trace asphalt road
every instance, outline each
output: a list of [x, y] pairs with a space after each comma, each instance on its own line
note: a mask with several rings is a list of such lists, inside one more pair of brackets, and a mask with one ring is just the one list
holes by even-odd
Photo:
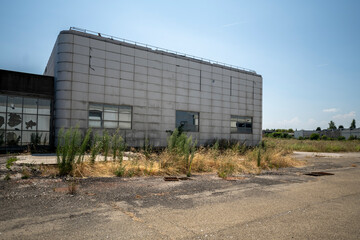
[[[165, 182], [161, 177], [122, 179], [118, 178], [104, 179], [83, 179], [78, 184], [77, 194], [72, 196], [67, 193], [68, 182], [60, 179], [36, 179], [0, 181], [0, 239], [216, 239], [360, 239], [360, 153], [306, 157], [303, 153], [296, 156], [308, 162], [307, 167], [284, 169], [259, 175], [244, 175], [236, 181], [226, 181], [218, 178], [214, 175], [199, 175], [190, 180], [174, 182]], [[312, 171], [324, 171], [335, 174], [318, 177], [303, 175]]]

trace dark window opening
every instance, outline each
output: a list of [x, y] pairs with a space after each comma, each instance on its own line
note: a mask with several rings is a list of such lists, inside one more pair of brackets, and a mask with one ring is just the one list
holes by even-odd
[[101, 104], [96, 104], [90, 103], [89, 108], [89, 127], [98, 128], [118, 129], [116, 128], [124, 129], [131, 129], [132, 125], [132, 107], [130, 106], [105, 105]]
[[177, 110], [176, 113], [176, 128], [180, 128], [181, 127], [183, 131], [190, 132], [198, 132], [199, 130], [199, 114], [198, 112], [194, 112], [182, 111]]
[[230, 122], [231, 128], [231, 133], [240, 133], [251, 134], [252, 132], [252, 118], [250, 117], [246, 117], [231, 115], [231, 124]]

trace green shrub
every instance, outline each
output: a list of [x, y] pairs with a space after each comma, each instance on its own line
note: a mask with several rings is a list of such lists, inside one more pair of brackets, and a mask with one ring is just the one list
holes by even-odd
[[59, 132], [58, 137], [58, 143], [56, 151], [57, 155], [57, 160], [59, 171], [59, 175], [62, 176], [71, 174], [75, 163], [76, 156], [78, 156], [78, 159], [83, 159], [84, 151], [82, 150], [82, 146], [87, 144], [83, 142], [88, 142], [87, 136], [83, 139], [80, 131], [77, 126], [76, 128], [70, 128], [65, 131], [62, 127]]
[[90, 139], [92, 130], [91, 129], [90, 127], [87, 131], [83, 140], [80, 147], [79, 152], [78, 160], [77, 161], [78, 163], [83, 162], [85, 153], [86, 151], [89, 147]]
[[118, 157], [120, 164], [122, 164], [124, 152], [125, 151], [127, 146], [126, 145], [126, 144], [121, 136], [119, 136], [118, 141]]
[[260, 144], [260, 147], [265, 150], [266, 150], [266, 144], [264, 140], [262, 140]]
[[320, 137], [322, 138], [320, 139], [324, 140], [328, 140], [328, 137], [325, 135], [324, 135]]
[[14, 163], [14, 162], [18, 160], [17, 157], [11, 157], [7, 159], [6, 166], [7, 169], [10, 169], [11, 167]]
[[28, 179], [30, 177], [30, 173], [27, 169], [23, 168], [22, 170], [22, 174], [21, 179]]
[[339, 136], [338, 139], [340, 141], [342, 141], [346, 139], [344, 136]]
[[349, 135], [351, 136], [347, 139], [350, 140], [357, 140], [358, 139], [357, 136]]
[[119, 134], [119, 128], [113, 135], [111, 141], [111, 146], [113, 159], [115, 162], [118, 156], [117, 151], [118, 153], [119, 146], [123, 140], [121, 136]]
[[117, 177], [123, 177], [125, 174], [125, 168], [121, 163], [120, 166], [116, 169], [115, 174]]
[[101, 142], [100, 138], [96, 132], [95, 134], [92, 141], [90, 148], [90, 161], [93, 165], [95, 162], [96, 156], [98, 155], [102, 147], [102, 140]]
[[312, 133], [310, 136], [310, 140], [319, 140], [320, 136], [318, 133]]
[[233, 173], [234, 175], [235, 169], [235, 164], [233, 162], [229, 161], [226, 162], [221, 164], [218, 169], [218, 176], [221, 178], [227, 178], [227, 177], [232, 175]]
[[257, 158], [257, 166], [260, 167], [261, 163], [261, 151], [259, 148]]
[[181, 161], [181, 164], [183, 167], [187, 176], [191, 176], [191, 170], [192, 162], [194, 157], [196, 142], [197, 141], [193, 142], [192, 140], [192, 136], [188, 137], [185, 133], [181, 132], [177, 129], [176, 128], [170, 137], [169, 136], [168, 143], [168, 149], [170, 153], [174, 155], [174, 159], [177, 161]]
[[277, 138], [282, 138], [283, 136], [284, 135], [280, 132], [274, 132], [273, 134], [272, 132], [272, 137]]
[[109, 152], [111, 145], [110, 147], [111, 142], [110, 140], [110, 136], [107, 131], [106, 129], [103, 133], [102, 144], [102, 150], [104, 157], [104, 161], [107, 161], [107, 159]]
[[215, 144], [213, 145], [212, 149], [217, 152], [218, 150], [219, 152], [219, 140], [216, 140]]
[[301, 136], [297, 139], [299, 140], [303, 140], [305, 139]]

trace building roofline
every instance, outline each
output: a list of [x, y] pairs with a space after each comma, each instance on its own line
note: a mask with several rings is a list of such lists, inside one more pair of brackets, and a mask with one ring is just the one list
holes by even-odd
[[54, 78], [55, 77], [46, 75], [40, 74], [29, 73], [27, 72], [17, 71], [2, 69], [0, 69], [0, 73], [7, 73], [5, 72], [16, 74], [30, 75], [36, 77], [54, 79]]
[[70, 29], [61, 31], [60, 34], [73, 34], [81, 36], [89, 37], [90, 38], [112, 43], [131, 47], [152, 52], [165, 55], [170, 56], [181, 58], [193, 61], [223, 68], [244, 73], [262, 77], [261, 75], [256, 73], [256, 71], [249, 69], [244, 68], [207, 59], [194, 56], [187, 54], [177, 52], [154, 46], [133, 41], [116, 37], [109, 35], [88, 30], [74, 27], [70, 27]]

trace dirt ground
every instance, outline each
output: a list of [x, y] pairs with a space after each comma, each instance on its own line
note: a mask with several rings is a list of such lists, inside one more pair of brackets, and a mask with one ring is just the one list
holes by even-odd
[[[360, 239], [360, 153], [341, 153], [335, 156], [316, 154], [295, 153], [295, 157], [307, 161], [307, 166], [299, 168], [288, 168], [271, 171], [265, 171], [259, 175], [241, 175], [228, 181], [219, 178], [214, 174], [196, 174], [188, 180], [172, 181], [164, 181], [163, 177], [117, 178], [93, 178], [76, 180], [38, 177], [27, 179], [0, 180], [0, 239], [169, 239], [305, 239]], [[304, 175], [316, 171], [324, 171], [335, 174], [319, 177]], [[0, 164], [3, 170], [5, 163], [3, 159]], [[69, 187], [75, 191], [69, 195]]]

